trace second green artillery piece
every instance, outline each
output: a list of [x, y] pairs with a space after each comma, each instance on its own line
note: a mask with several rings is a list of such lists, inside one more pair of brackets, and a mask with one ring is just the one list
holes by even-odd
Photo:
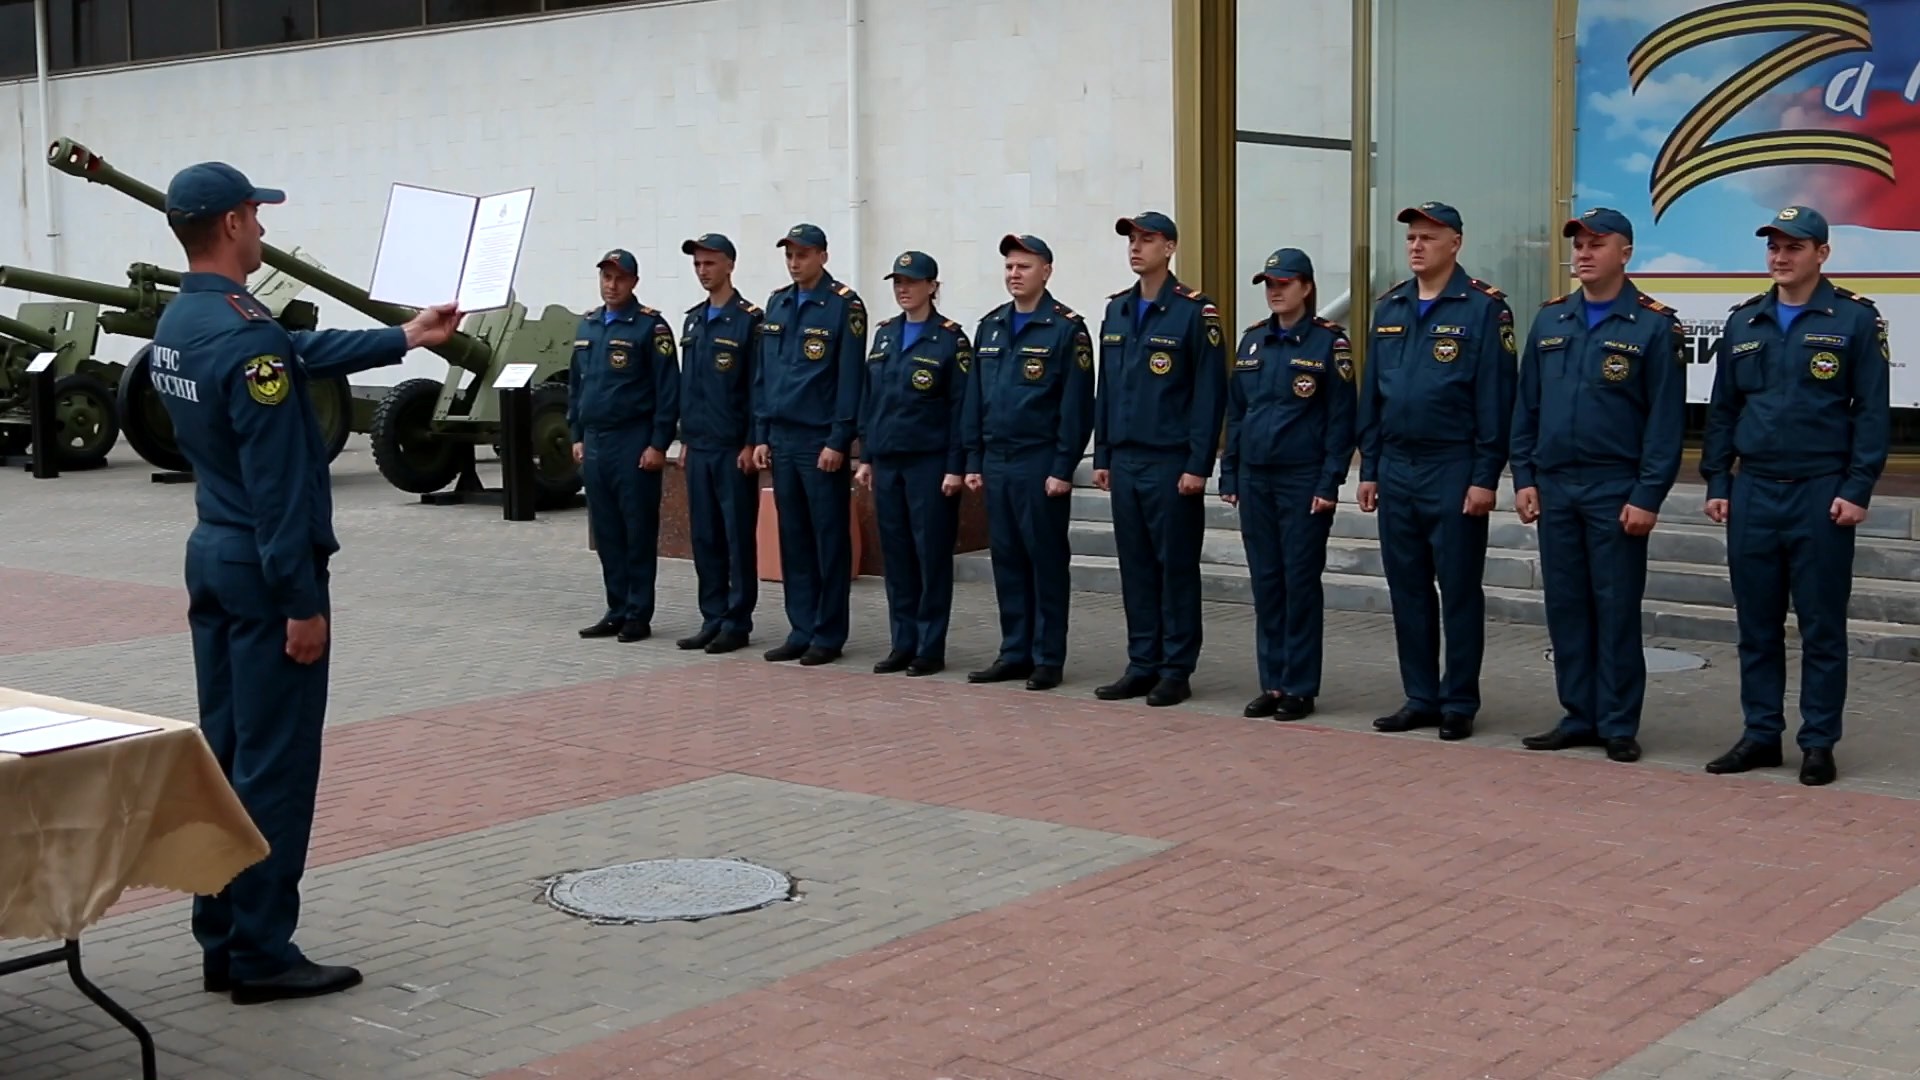
[[[502, 309], [470, 315], [450, 340], [431, 350], [450, 365], [444, 380], [413, 378], [390, 388], [375, 407], [368, 434], [374, 459], [382, 475], [399, 490], [427, 496], [457, 482], [472, 483], [475, 446], [496, 446], [501, 435], [498, 395], [493, 384], [507, 364], [532, 364], [532, 446], [537, 503], [545, 509], [570, 505], [583, 484], [572, 454], [573, 438], [566, 425], [567, 380], [579, 314], [559, 305], [549, 305], [536, 320], [524, 305], [514, 301]], [[375, 300], [365, 290], [263, 242], [263, 260], [269, 266], [383, 324], [399, 326], [414, 316], [414, 309]], [[64, 137], [49, 146], [48, 162], [57, 171], [114, 189], [164, 214], [164, 193], [118, 170], [84, 146]]]
[[29, 364], [42, 353], [53, 353], [54, 419], [59, 428], [52, 449], [61, 470], [80, 470], [103, 465], [119, 434], [111, 385], [116, 373], [113, 366], [91, 359], [98, 334], [95, 307], [87, 304], [30, 303], [22, 305], [18, 318], [0, 316], [0, 457], [23, 453], [32, 442]]
[[[141, 457], [161, 469], [186, 472], [190, 467], [175, 443], [170, 419], [151, 380], [149, 362], [151, 344], [142, 346], [126, 365], [92, 360], [95, 330], [151, 340], [162, 312], [177, 294], [179, 272], [137, 262], [127, 269], [129, 284], [120, 286], [15, 267], [0, 266], [0, 287], [64, 298], [68, 303], [23, 303], [17, 322], [36, 326], [67, 343], [55, 365], [60, 380], [56, 410], [62, 425], [63, 467], [76, 468], [102, 463], [120, 433]], [[347, 379], [335, 378], [312, 382], [310, 391], [331, 461], [351, 434], [352, 404]], [[313, 304], [294, 299], [302, 284], [275, 270], [257, 278], [249, 288], [288, 330], [314, 329], [318, 313]], [[25, 382], [0, 373], [0, 414], [7, 414], [7, 386], [19, 386], [21, 425], [24, 421]], [[77, 328], [85, 328], [85, 344], [78, 342]]]

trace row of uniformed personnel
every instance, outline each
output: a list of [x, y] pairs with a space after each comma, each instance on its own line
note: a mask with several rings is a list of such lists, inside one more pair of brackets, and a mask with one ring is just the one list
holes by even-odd
[[[757, 310], [731, 287], [732, 243], [714, 234], [684, 243], [709, 298], [689, 311], [677, 342], [663, 316], [631, 299], [638, 267], [624, 250], [601, 260], [604, 306], [584, 319], [572, 383], [591, 502], [620, 509], [593, 518], [608, 585], [608, 614], [582, 634], [638, 640], [650, 634], [661, 464], [678, 422], [683, 437], [703, 628], [678, 644], [723, 653], [746, 644], [755, 592], [757, 469], [772, 468], [790, 633], [766, 658], [831, 663], [845, 646], [850, 575], [848, 455], [862, 445], [853, 480], [874, 491], [893, 646], [875, 670], [928, 674], [943, 669], [960, 488], [985, 489], [1003, 640], [997, 660], [969, 680], [1057, 687], [1065, 660], [1071, 481], [1091, 434], [1095, 485], [1109, 491], [1128, 633], [1128, 668], [1096, 696], [1169, 705], [1185, 699], [1201, 647], [1200, 565], [1205, 485], [1220, 449], [1220, 497], [1237, 507], [1255, 599], [1260, 692], [1245, 714], [1292, 719], [1311, 714], [1321, 683], [1325, 554], [1339, 491], [1358, 450], [1361, 511], [1376, 511], [1406, 704], [1374, 724], [1382, 732], [1436, 727], [1444, 740], [1470, 737], [1478, 710], [1488, 521], [1500, 475], [1511, 465], [1521, 519], [1537, 522], [1562, 720], [1524, 743], [1535, 750], [1600, 745], [1615, 760], [1634, 761], [1646, 677], [1640, 631], [1649, 535], [1679, 470], [1685, 398], [1684, 337], [1675, 313], [1628, 280], [1632, 224], [1604, 207], [1566, 223], [1582, 291], [1544, 304], [1521, 349], [1505, 295], [1458, 266], [1464, 225], [1453, 207], [1431, 202], [1401, 212], [1411, 276], [1379, 297], [1358, 384], [1346, 329], [1319, 316], [1311, 258], [1295, 248], [1276, 251], [1253, 278], [1266, 287], [1270, 315], [1246, 328], [1228, 363], [1216, 308], [1169, 273], [1178, 228], [1157, 211], [1118, 221], [1137, 284], [1108, 298], [1096, 347], [1085, 321], [1047, 292], [1053, 255], [1038, 237], [1010, 235], [1001, 242], [1010, 299], [968, 333], [937, 310], [938, 266], [926, 253], [903, 253], [889, 275], [901, 313], [874, 329], [870, 350], [862, 298], [826, 273], [826, 236], [801, 224], [780, 240], [793, 281]], [[1739, 610], [1746, 736], [1708, 768], [1718, 773], [1780, 763], [1784, 599], [1808, 592], [1803, 780], [1830, 781], [1845, 677], [1845, 606], [1853, 533], [1886, 456], [1886, 356], [1870, 303], [1824, 281], [1825, 226], [1814, 211], [1794, 207], [1766, 227], [1775, 286], [1729, 327], [1703, 463], [1714, 521], [1730, 521], [1730, 558]], [[1742, 487], [1734, 498], [1802, 532], [1753, 529], [1727, 510], [1734, 458], [1780, 487]], [[1794, 348], [1811, 350], [1806, 387], [1760, 373]], [[1822, 491], [1832, 506], [1825, 527], [1799, 521]], [[1800, 464], [1782, 464], [1788, 429]], [[596, 416], [629, 434], [597, 434]]]

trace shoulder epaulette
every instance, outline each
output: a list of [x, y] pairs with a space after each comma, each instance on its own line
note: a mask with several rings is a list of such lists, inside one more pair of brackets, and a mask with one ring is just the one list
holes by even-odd
[[763, 314], [763, 310], [743, 297], [739, 297], [739, 302], [743, 309], [751, 316], [759, 316]]
[[843, 297], [849, 297], [853, 294], [851, 288], [844, 283], [836, 282], [833, 288], [835, 293]]
[[1344, 336], [1348, 333], [1347, 328], [1335, 321], [1319, 316], [1314, 316], [1312, 321], [1314, 325], [1324, 328], [1338, 335]]
[[250, 321], [271, 321], [271, 315], [259, 301], [251, 297], [240, 294], [228, 294], [227, 299], [230, 305], [243, 317]]
[[1190, 299], [1201, 300], [1205, 299], [1203, 295], [1197, 290], [1183, 283], [1176, 282], [1174, 286], [1174, 290], [1176, 294]]
[[1054, 304], [1057, 314], [1069, 320], [1079, 318], [1079, 316], [1071, 309], [1062, 303], [1055, 301]]
[[958, 332], [962, 330], [961, 325], [951, 318], [943, 318], [941, 326], [945, 329], [954, 332]]
[[1540, 306], [1543, 308], [1555, 306], [1565, 303], [1571, 294], [1562, 294], [1562, 295], [1548, 299], [1542, 302]]
[[658, 316], [660, 312], [646, 305], [643, 304], [639, 306], [639, 311], [641, 315], [652, 317], [653, 316]]
[[1470, 285], [1475, 289], [1494, 299], [1505, 299], [1506, 294], [1496, 287], [1478, 279], [1470, 278]]
[[1121, 298], [1131, 291], [1131, 287], [1129, 287], [1108, 295], [1107, 299], [1111, 300]]
[[1638, 298], [1639, 305], [1660, 314], [1669, 315], [1677, 317], [1676, 310], [1645, 294], [1641, 293]]
[[1877, 307], [1875, 302], [1868, 297], [1854, 292], [1841, 286], [1835, 285], [1834, 290], [1837, 295], [1871, 308]]
[[1393, 293], [1411, 283], [1413, 279], [1409, 278], [1397, 282], [1389, 287], [1376, 297], [1376, 300], [1383, 300]]
[[1763, 292], [1736, 303], [1729, 308], [1729, 312], [1736, 312], [1744, 308], [1755, 304], [1764, 301], [1768, 294]]

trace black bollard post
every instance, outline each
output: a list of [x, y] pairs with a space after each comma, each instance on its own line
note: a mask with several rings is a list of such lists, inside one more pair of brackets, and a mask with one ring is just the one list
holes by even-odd
[[531, 389], [523, 384], [501, 386], [499, 390], [502, 440], [501, 449], [503, 519], [510, 521], [530, 521], [535, 519], [536, 494], [531, 427]]
[[45, 351], [30, 361], [27, 367], [32, 448], [31, 474], [36, 478], [57, 478], [59, 474], [59, 425], [56, 409], [56, 380], [53, 364], [57, 354]]

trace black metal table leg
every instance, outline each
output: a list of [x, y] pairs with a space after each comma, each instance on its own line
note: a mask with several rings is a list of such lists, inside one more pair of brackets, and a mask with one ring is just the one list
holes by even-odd
[[79, 940], [69, 939], [59, 948], [0, 962], [0, 976], [64, 962], [75, 985], [85, 996], [136, 1037], [141, 1051], [143, 1080], [157, 1080], [157, 1063], [155, 1045], [149, 1032], [140, 1021], [91, 982], [82, 971]]

